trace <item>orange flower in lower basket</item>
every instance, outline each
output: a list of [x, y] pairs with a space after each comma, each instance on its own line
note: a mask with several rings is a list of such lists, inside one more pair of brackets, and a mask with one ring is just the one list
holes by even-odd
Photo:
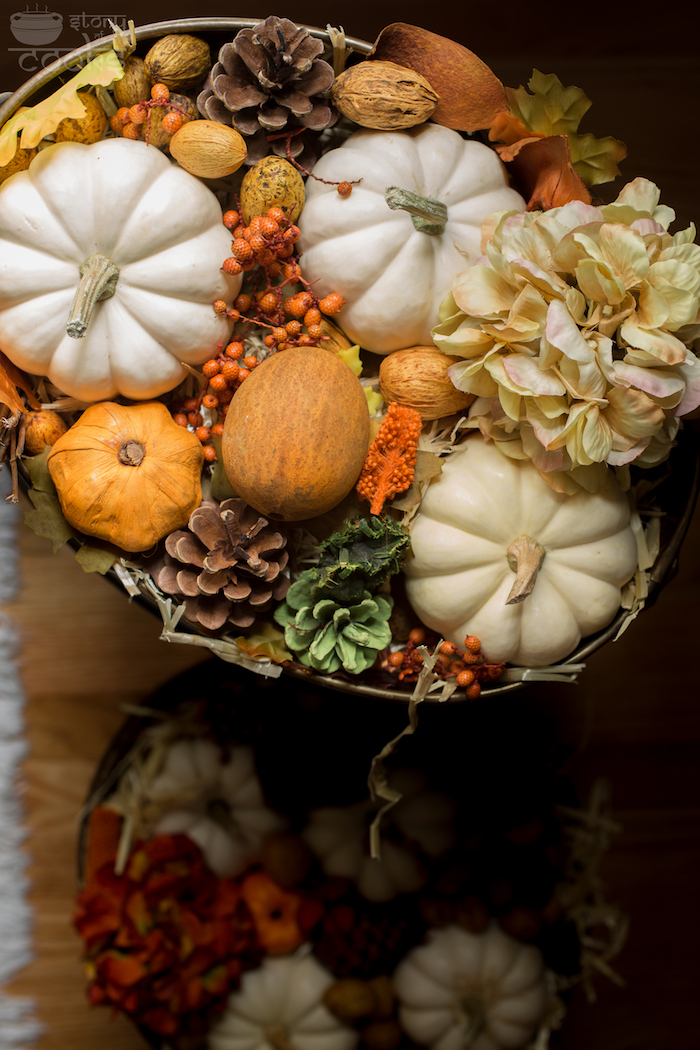
[[298, 921], [303, 899], [301, 895], [283, 889], [276, 884], [264, 870], [257, 870], [246, 876], [241, 885], [241, 894], [252, 915], [259, 943], [267, 953], [273, 955], [291, 953], [306, 939]]
[[93, 1004], [113, 1004], [135, 1021], [165, 1036], [201, 1023], [201, 1015], [224, 1007], [228, 992], [237, 987], [243, 970], [258, 965], [260, 953], [252, 918], [236, 881], [217, 877], [205, 864], [198, 846], [185, 835], [162, 835], [135, 846], [124, 873], [117, 875], [111, 862], [96, 869], [77, 898], [74, 923], [85, 944], [85, 966], [89, 982], [88, 997]]
[[370, 502], [370, 512], [375, 515], [380, 514], [386, 500], [409, 488], [414, 478], [418, 443], [422, 427], [421, 415], [415, 409], [392, 402], [371, 445], [356, 487], [359, 496]]

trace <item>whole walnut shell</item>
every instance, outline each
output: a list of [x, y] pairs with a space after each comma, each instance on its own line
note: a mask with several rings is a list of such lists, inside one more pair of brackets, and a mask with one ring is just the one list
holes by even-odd
[[424, 77], [413, 70], [391, 62], [367, 60], [347, 69], [336, 78], [331, 89], [331, 99], [336, 108], [346, 117], [363, 127], [381, 130], [393, 130], [409, 128], [427, 121], [435, 109], [439, 100], [438, 95]]
[[147, 72], [153, 83], [163, 83], [172, 91], [185, 92], [201, 83], [211, 68], [211, 57], [209, 44], [201, 38], [187, 34], [172, 33], [160, 38], [151, 47], [145, 57], [144, 61]]
[[394, 402], [417, 410], [423, 420], [432, 420], [464, 410], [473, 402], [475, 395], [456, 390], [447, 373], [448, 368], [463, 359], [456, 356], [447, 355], [434, 346], [417, 346], [396, 351], [383, 358], [379, 370], [379, 384], [382, 395], [387, 403]]

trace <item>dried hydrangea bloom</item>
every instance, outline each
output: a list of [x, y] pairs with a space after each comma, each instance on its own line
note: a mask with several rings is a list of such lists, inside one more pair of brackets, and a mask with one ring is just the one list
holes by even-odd
[[667, 231], [675, 213], [659, 203], [659, 189], [647, 180], [637, 179], [627, 185], [613, 203], [596, 208], [578, 200], [546, 212], [500, 213], [489, 218], [485, 231], [485, 258], [457, 276], [443, 304], [433, 338], [443, 351], [465, 359], [448, 370], [455, 387], [478, 395], [470, 411], [470, 423], [498, 442], [508, 454], [530, 458], [551, 481], [565, 471], [588, 469], [587, 487], [603, 481], [606, 465], [619, 466], [635, 461], [647, 467], [664, 459], [671, 446], [680, 417], [700, 405], [700, 365], [692, 348], [700, 306], [700, 245], [693, 243], [694, 227], [672, 235]]

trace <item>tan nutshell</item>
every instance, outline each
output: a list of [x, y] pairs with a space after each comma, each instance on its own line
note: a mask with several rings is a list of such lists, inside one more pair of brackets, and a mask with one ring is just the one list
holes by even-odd
[[345, 116], [363, 127], [381, 130], [393, 130], [409, 128], [425, 122], [431, 117], [439, 100], [437, 93], [420, 73], [388, 61], [365, 61], [346, 70], [336, 78], [331, 91], [332, 100], [337, 109]]
[[193, 175], [203, 178], [223, 178], [235, 172], [244, 162], [248, 150], [243, 137], [233, 128], [218, 122], [206, 120], [196, 120], [185, 124], [174, 133], [170, 141], [170, 153], [180, 166]]
[[456, 356], [447, 355], [434, 346], [419, 346], [396, 351], [382, 359], [379, 372], [379, 384], [382, 395], [388, 403], [395, 402], [401, 405], [413, 408], [420, 413], [422, 420], [432, 420], [464, 410], [474, 401], [474, 395], [457, 390], [449, 379], [448, 368], [462, 359]]
[[139, 102], [149, 99], [152, 83], [143, 59], [133, 55], [124, 60], [124, 77], [114, 82], [112, 90], [117, 107], [125, 107], [129, 108]]
[[290, 221], [295, 222], [302, 210], [305, 200], [305, 185], [300, 172], [288, 161], [274, 154], [270, 154], [259, 161], [247, 171], [242, 181], [240, 192], [241, 211], [244, 223], [248, 224], [255, 215], [263, 215], [273, 206], [281, 208]]
[[144, 59], [146, 69], [153, 83], [163, 83], [172, 91], [185, 91], [198, 85], [204, 80], [211, 66], [211, 55], [208, 43], [200, 38], [186, 34], [173, 33], [160, 38], [150, 49]]

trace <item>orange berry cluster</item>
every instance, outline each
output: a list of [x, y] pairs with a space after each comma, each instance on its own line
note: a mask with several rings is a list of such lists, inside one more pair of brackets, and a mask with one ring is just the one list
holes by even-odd
[[[475, 700], [481, 695], [481, 682], [498, 680], [506, 669], [504, 663], [487, 663], [482, 653], [480, 640], [471, 634], [465, 638], [463, 651], [450, 641], [442, 641], [432, 673], [440, 679], [454, 678], [457, 686], [464, 689], [468, 699]], [[424, 645], [433, 650], [439, 639], [422, 627], [411, 630], [405, 649], [390, 653], [386, 659], [386, 669], [397, 675], [399, 681], [415, 682], [423, 666], [423, 657], [417, 648]]]
[[[206, 462], [212, 463], [218, 458], [211, 438], [223, 435], [225, 416], [234, 393], [255, 367], [260, 363], [258, 357], [252, 354], [246, 355], [243, 339], [233, 339], [220, 354], [203, 363], [202, 374], [209, 382], [199, 395], [171, 405], [174, 421], [185, 427], [191, 427], [203, 445]], [[249, 296], [240, 295], [233, 305], [241, 311], [249, 307]], [[217, 422], [210, 426], [205, 425], [202, 409], [217, 415]]]
[[322, 317], [336, 314], [344, 304], [344, 298], [336, 292], [319, 299], [308, 286], [296, 294], [285, 295], [287, 285], [305, 284], [295, 248], [300, 235], [299, 229], [279, 207], [273, 206], [263, 214], [252, 217], [247, 226], [237, 210], [226, 211], [223, 218], [225, 226], [232, 231], [231, 256], [221, 265], [224, 272], [235, 275], [257, 270], [265, 286], [251, 292], [247, 309], [240, 308], [237, 301], [230, 310], [222, 300], [213, 305], [217, 313], [226, 312], [227, 316], [235, 321], [243, 320], [270, 329], [264, 340], [267, 349], [284, 349], [290, 346], [316, 345], [323, 336]]
[[120, 107], [110, 119], [110, 127], [115, 134], [130, 139], [138, 139], [142, 137], [143, 125], [146, 124], [146, 142], [150, 128], [151, 110], [155, 107], [168, 107], [168, 111], [164, 115], [161, 122], [163, 130], [168, 134], [173, 134], [182, 126], [184, 119], [183, 111], [178, 107], [170, 104], [170, 92], [166, 85], [161, 83], [155, 83], [151, 89], [151, 97], [147, 100], [140, 101], [129, 107]]

